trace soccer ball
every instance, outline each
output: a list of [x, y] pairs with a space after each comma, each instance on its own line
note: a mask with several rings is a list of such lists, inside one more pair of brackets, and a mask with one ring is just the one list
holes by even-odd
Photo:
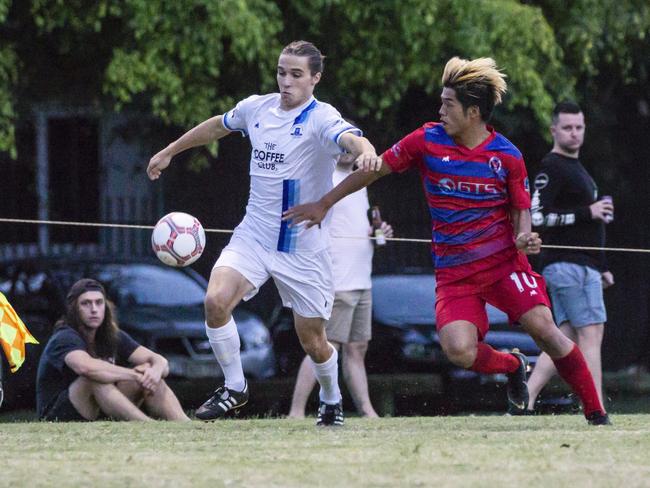
[[177, 267], [182, 267], [190, 265], [200, 257], [205, 247], [205, 232], [199, 220], [189, 214], [180, 212], [172, 212], [161, 218], [155, 226], [151, 238], [152, 248], [158, 258], [166, 265]]

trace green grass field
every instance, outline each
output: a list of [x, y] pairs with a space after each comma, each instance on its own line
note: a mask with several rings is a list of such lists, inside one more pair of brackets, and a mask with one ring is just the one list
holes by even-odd
[[17, 422], [0, 424], [0, 445], [2, 449], [0, 485], [9, 487], [32, 486], [162, 486], [259, 487], [428, 486], [547, 486], [551, 487], [614, 486], [637, 487], [650, 485], [650, 415], [615, 415], [613, 427], [589, 427], [580, 415], [531, 417], [483, 416], [385, 418], [377, 420], [349, 418], [343, 428], [317, 429], [312, 419], [301, 421], [282, 419], [229, 420], [211, 423], [127, 423], [107, 422], [72, 424]]

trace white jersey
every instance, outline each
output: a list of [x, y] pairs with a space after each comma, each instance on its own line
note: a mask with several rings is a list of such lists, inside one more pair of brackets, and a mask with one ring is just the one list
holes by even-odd
[[[374, 248], [369, 238], [370, 225], [367, 214], [369, 204], [366, 187], [341, 199], [333, 206], [330, 212], [332, 216], [329, 227], [331, 238], [329, 251], [332, 259], [332, 273], [334, 281], [335, 292], [344, 291], [371, 289], [372, 260]], [[333, 184], [336, 185], [351, 174], [351, 169], [346, 171], [336, 167], [333, 176]]]
[[236, 107], [223, 115], [223, 125], [230, 130], [238, 130], [250, 138], [252, 148], [250, 164], [251, 185], [249, 199], [244, 218], [237, 228], [238, 232], [244, 232], [254, 238], [265, 247], [283, 252], [319, 251], [326, 248], [328, 243], [327, 218], [322, 225], [308, 229], [303, 225], [292, 227], [281, 220], [282, 213], [289, 208], [299, 204], [318, 200], [332, 188], [332, 176], [337, 156], [343, 150], [339, 145], [340, 136], [349, 131], [361, 135], [361, 131], [344, 120], [335, 108], [312, 97], [300, 107], [287, 111], [280, 109], [280, 93], [260, 96], [254, 95], [238, 103]]

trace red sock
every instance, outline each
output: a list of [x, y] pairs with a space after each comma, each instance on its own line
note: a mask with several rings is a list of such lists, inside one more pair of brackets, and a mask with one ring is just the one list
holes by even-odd
[[488, 374], [501, 373], [510, 373], [515, 371], [519, 366], [519, 360], [511, 354], [497, 351], [490, 346], [480, 341], [477, 346], [477, 353], [475, 361], [470, 369], [475, 372]]
[[574, 392], [578, 395], [582, 402], [585, 416], [595, 412], [599, 412], [606, 413], [599, 400], [593, 379], [582, 353], [575, 344], [570, 353], [564, 357], [557, 359], [552, 359], [559, 374], [571, 387]]

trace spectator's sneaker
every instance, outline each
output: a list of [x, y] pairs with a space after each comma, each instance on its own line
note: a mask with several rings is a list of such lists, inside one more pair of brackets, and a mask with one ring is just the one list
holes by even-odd
[[327, 404], [321, 401], [318, 412], [318, 416], [316, 424], [318, 426], [344, 426], [344, 417], [342, 405], [342, 401], [333, 405]]
[[589, 425], [599, 426], [602, 425], [612, 425], [607, 414], [603, 412], [597, 411], [586, 416], [587, 421]]
[[198, 419], [205, 420], [212, 420], [223, 417], [230, 411], [238, 412], [240, 408], [248, 402], [249, 396], [248, 385], [246, 383], [243, 391], [235, 391], [223, 386], [217, 389], [211, 398], [210, 398], [200, 407], [196, 410], [195, 414]]
[[517, 358], [520, 364], [518, 368], [514, 372], [507, 374], [508, 381], [507, 386], [508, 408], [508, 413], [512, 415], [525, 415], [529, 399], [529, 395], [527, 385], [527, 374], [529, 365], [528, 360], [525, 355], [515, 349], [510, 353]]

